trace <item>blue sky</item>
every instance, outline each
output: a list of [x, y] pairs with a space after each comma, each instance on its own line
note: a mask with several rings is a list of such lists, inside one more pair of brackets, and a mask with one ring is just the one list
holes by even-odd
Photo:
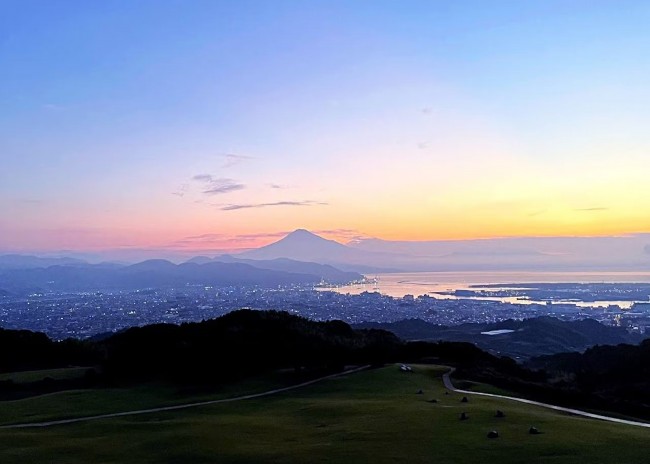
[[353, 230], [363, 235], [406, 240], [535, 235], [601, 235], [646, 232], [650, 229], [650, 187], [645, 183], [650, 142], [649, 37], [650, 3], [637, 1], [488, 2], [436, 1], [261, 2], [175, 1], [0, 1], [0, 212], [0, 250], [31, 250], [144, 246], [166, 246], [189, 235], [218, 234], [229, 237], [299, 228]]

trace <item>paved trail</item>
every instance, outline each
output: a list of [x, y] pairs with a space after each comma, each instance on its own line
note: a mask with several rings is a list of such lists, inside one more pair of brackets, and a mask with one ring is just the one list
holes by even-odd
[[370, 367], [368, 366], [361, 367], [322, 377], [299, 384], [258, 393], [229, 398], [162, 407], [113, 413], [75, 418], [40, 422], [16, 424], [0, 426], [0, 429], [38, 428], [104, 419], [127, 416], [138, 415], [184, 409], [216, 404], [233, 402], [263, 397], [297, 389], [329, 379], [361, 371]]
[[[314, 384], [321, 381], [361, 371], [366, 369], [370, 366], [364, 366], [347, 371], [323, 377], [292, 386], [275, 389], [264, 392], [223, 399], [146, 409], [67, 419], [30, 423], [15, 424], [0, 426], [1, 429], [38, 428], [119, 417], [178, 410], [216, 404], [233, 402], [263, 397], [297, 389]], [[472, 395], [491, 397], [529, 404], [580, 416], [622, 424], [650, 428], [650, 423], [615, 418], [582, 411], [515, 397], [456, 389], [451, 381], [450, 375], [454, 372], [453, 368], [442, 376], [445, 387], [454, 392]]]
[[596, 414], [574, 409], [562, 407], [545, 403], [520, 398], [501, 395], [479, 392], [456, 389], [453, 385], [450, 376], [454, 371], [454, 367], [448, 372], [443, 375], [443, 382], [446, 388], [454, 392], [466, 394], [490, 397], [504, 399], [529, 404], [559, 411], [575, 415], [616, 423], [641, 427], [650, 428], [650, 423], [622, 419]]

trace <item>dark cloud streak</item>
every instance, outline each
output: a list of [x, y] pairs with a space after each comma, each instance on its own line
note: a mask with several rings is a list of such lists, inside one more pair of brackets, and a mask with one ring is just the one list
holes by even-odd
[[208, 189], [201, 192], [208, 195], [216, 195], [244, 189], [245, 185], [232, 182], [227, 182], [222, 184], [212, 186]]
[[228, 178], [216, 178], [209, 174], [200, 174], [193, 176], [193, 180], [206, 184], [205, 189], [201, 192], [209, 196], [223, 194], [244, 189], [246, 185], [236, 182], [235, 180]]
[[225, 205], [219, 209], [226, 211], [231, 211], [245, 209], [260, 208], [282, 206], [297, 206], [301, 207], [310, 206], [323, 205], [327, 205], [327, 203], [308, 200], [303, 201], [283, 201], [266, 203], [248, 204], [235, 204]]

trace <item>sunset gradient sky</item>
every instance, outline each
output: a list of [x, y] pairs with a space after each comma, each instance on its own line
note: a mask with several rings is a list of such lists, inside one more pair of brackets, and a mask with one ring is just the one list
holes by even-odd
[[361, 1], [56, 1], [0, 0], [0, 251], [96, 250], [131, 247], [163, 249], [225, 250], [262, 245], [295, 228], [306, 228], [343, 241], [359, 237], [422, 240], [517, 236], [617, 235], [650, 231], [650, 3], [646, 1]]

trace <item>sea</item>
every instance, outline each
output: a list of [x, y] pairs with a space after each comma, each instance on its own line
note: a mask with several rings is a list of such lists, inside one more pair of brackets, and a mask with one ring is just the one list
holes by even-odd
[[[487, 300], [521, 304], [544, 304], [545, 302], [515, 296], [501, 297], [458, 297], [451, 295], [444, 295], [437, 292], [453, 292], [457, 290], [470, 290], [475, 285], [503, 285], [490, 290], [500, 290], [507, 289], [509, 284], [546, 283], [650, 283], [650, 272], [502, 272], [466, 271], [468, 272], [436, 272], [390, 273], [367, 275], [367, 282], [333, 287], [323, 287], [319, 290], [329, 290], [344, 294], [360, 294], [364, 292], [378, 292], [384, 295], [401, 298], [407, 295], [419, 296], [426, 295], [441, 299], [468, 299]], [[616, 304], [622, 308], [630, 308], [634, 302], [602, 299], [594, 302], [569, 301], [579, 306], [592, 307], [604, 307]], [[555, 303], [563, 303], [563, 300], [554, 300]]]

